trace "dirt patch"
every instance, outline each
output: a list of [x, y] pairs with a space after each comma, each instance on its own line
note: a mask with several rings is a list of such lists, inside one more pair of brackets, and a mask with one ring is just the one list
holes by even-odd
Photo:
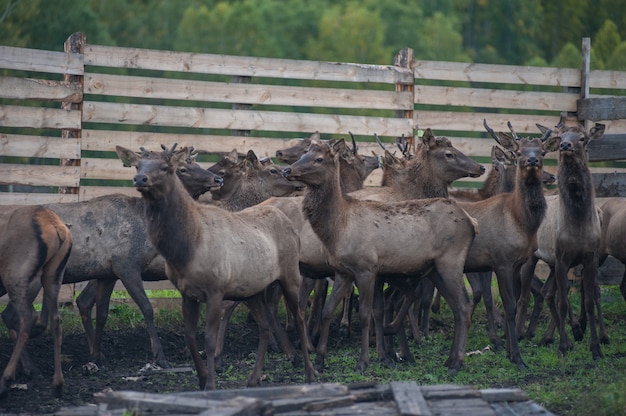
[[[168, 363], [179, 372], [159, 372], [146, 375], [139, 371], [150, 361], [151, 355], [149, 341], [145, 328], [141, 326], [118, 331], [104, 331], [103, 350], [109, 359], [95, 374], [85, 375], [83, 367], [89, 360], [87, 344], [83, 334], [64, 334], [62, 349], [65, 386], [62, 398], [54, 398], [51, 393], [53, 362], [52, 340], [48, 333], [29, 341], [27, 349], [41, 372], [41, 376], [28, 379], [19, 368], [16, 384], [24, 389], [12, 389], [7, 396], [0, 400], [0, 414], [50, 414], [64, 407], [81, 406], [95, 402], [93, 395], [106, 389], [161, 393], [198, 390], [198, 384], [191, 359], [186, 352], [182, 330], [159, 330]], [[252, 368], [258, 338], [255, 324], [231, 324], [228, 331], [224, 372], [217, 377], [218, 389], [240, 388], [245, 387], [247, 377]], [[274, 373], [265, 376], [263, 385], [303, 383], [303, 370], [285, 362], [284, 355], [276, 352], [267, 357], [265, 367]], [[0, 362], [3, 368], [8, 361], [12, 350], [12, 340], [0, 337]]]

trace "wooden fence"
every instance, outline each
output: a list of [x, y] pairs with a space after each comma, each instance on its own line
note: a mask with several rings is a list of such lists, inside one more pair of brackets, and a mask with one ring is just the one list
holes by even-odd
[[[273, 156], [277, 149], [290, 145], [290, 139], [305, 137], [318, 130], [325, 138], [347, 136], [349, 131], [356, 135], [362, 153], [381, 152], [372, 139], [376, 133], [388, 143], [401, 134], [412, 140], [417, 131], [430, 127], [438, 135], [448, 135], [460, 150], [488, 165], [492, 140], [484, 133], [483, 118], [496, 130], [507, 130], [507, 120], [521, 133], [538, 133], [534, 123], [554, 126], [563, 112], [582, 121], [598, 121], [607, 124], [607, 135], [589, 150], [593, 162], [626, 159], [626, 106], [621, 96], [626, 90], [626, 72], [589, 70], [589, 39], [583, 40], [583, 69], [572, 69], [422, 61], [413, 59], [412, 50], [400, 50], [393, 65], [388, 66], [189, 53], [89, 45], [84, 34], [76, 33], [66, 40], [64, 53], [0, 46], [0, 189], [0, 205], [82, 200], [110, 192], [136, 193], [129, 185], [132, 171], [123, 167], [113, 152], [116, 144], [138, 150], [140, 146], [158, 150], [161, 143], [191, 145], [208, 154], [220, 154], [236, 148], [242, 153], [252, 148], [259, 156]], [[626, 164], [615, 163], [610, 167], [591, 163], [599, 196], [624, 195]], [[368, 178], [368, 185], [379, 185], [380, 171]], [[215, 158], [199, 159], [208, 165]]]

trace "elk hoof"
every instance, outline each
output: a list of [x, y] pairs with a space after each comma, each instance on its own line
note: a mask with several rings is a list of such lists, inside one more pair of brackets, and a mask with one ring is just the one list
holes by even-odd
[[601, 344], [606, 345], [610, 344], [610, 340], [608, 336], [609, 335], [601, 335], [599, 340]]
[[541, 339], [538, 344], [540, 346], [546, 346], [550, 345], [554, 343], [554, 338], [545, 338], [545, 337]]
[[572, 325], [572, 330], [573, 336], [576, 341], [582, 341], [582, 340], [584, 336], [584, 330], [581, 325], [574, 325], [573, 327]]
[[362, 360], [359, 360], [359, 361], [356, 366], [355, 371], [358, 374], [364, 374], [364, 373], [368, 366], [368, 365], [369, 364]]
[[62, 396], [63, 390], [63, 384], [58, 384], [60, 385], [53, 385], [52, 392], [54, 397], [59, 398]]
[[590, 348], [594, 362], [595, 361], [599, 360], [604, 357], [603, 356], [599, 344], [595, 345], [592, 345]]

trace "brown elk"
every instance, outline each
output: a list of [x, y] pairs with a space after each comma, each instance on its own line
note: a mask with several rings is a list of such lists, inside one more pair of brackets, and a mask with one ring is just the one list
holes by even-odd
[[43, 288], [44, 304], [45, 311], [41, 316], [40, 328], [45, 328], [49, 319], [53, 340], [54, 358], [53, 395], [61, 396], [64, 383], [61, 362], [61, 329], [58, 308], [58, 297], [63, 278], [63, 273], [72, 249], [72, 237], [68, 226], [52, 211], [41, 206], [25, 206], [6, 210], [0, 214], [0, 227], [2, 238], [0, 242], [0, 297], [7, 293], [14, 307], [17, 317], [16, 340], [12, 354], [0, 380], [0, 396], [4, 396], [9, 388], [8, 383], [15, 378], [16, 369], [30, 335], [31, 330], [37, 318], [32, 304], [40, 289]]
[[[142, 312], [150, 339], [153, 361], [163, 368], [168, 366], [154, 322], [152, 306], [144, 290], [143, 281], [166, 280], [165, 263], [147, 238], [143, 215], [143, 202], [141, 198], [117, 194], [112, 194], [74, 203], [59, 203], [44, 205], [59, 215], [64, 222], [71, 225], [74, 244], [64, 275], [64, 284], [90, 280], [75, 301], [80, 312], [90, 352], [90, 359], [97, 364], [104, 362], [105, 358], [101, 350], [101, 341], [108, 315], [110, 298], [115, 282], [119, 279]], [[189, 149], [175, 150], [190, 156], [177, 159], [176, 173], [190, 195], [196, 198], [202, 193], [221, 186], [222, 179], [213, 175], [207, 175], [206, 170], [196, 163], [189, 153]], [[12, 307], [10, 303], [3, 314], [7, 325], [11, 326]], [[96, 326], [94, 331], [91, 316], [93, 305], [96, 304]]]
[[[602, 355], [594, 318], [596, 293], [598, 293], [596, 275], [600, 254], [601, 232], [600, 217], [595, 205], [594, 189], [591, 175], [588, 165], [588, 153], [587, 148], [590, 141], [600, 139], [604, 134], [605, 126], [598, 123], [587, 132], [583, 125], [567, 126], [562, 116], [551, 137], [560, 141], [557, 173], [558, 195], [548, 197], [548, 205], [546, 217], [538, 232], [539, 246], [522, 270], [521, 277], [521, 292], [517, 308], [517, 321], [521, 336], [528, 303], [528, 286], [538, 259], [542, 259], [550, 266], [553, 279], [548, 279], [545, 286], [545, 297], [553, 319], [558, 327], [560, 337], [558, 351], [562, 356], [574, 347], [565, 330], [565, 321], [570, 311], [568, 296], [569, 285], [567, 273], [570, 268], [582, 264], [582, 292], [588, 295], [584, 298], [585, 315], [589, 320], [591, 333], [590, 348], [594, 359], [599, 359]], [[582, 333], [579, 326], [572, 322], [575, 338], [582, 339]], [[549, 130], [545, 127], [537, 125], [543, 133]], [[558, 309], [555, 300], [558, 291]]]
[[[602, 217], [602, 237], [600, 253], [600, 264], [603, 264], [606, 259], [609, 255], [614, 257], [624, 264], [626, 264], [626, 198], [609, 198], [601, 205]], [[619, 288], [625, 301], [626, 299], [626, 270]]]
[[478, 221], [480, 232], [476, 237], [470, 249], [465, 266], [465, 272], [478, 272], [493, 271], [496, 275], [505, 314], [506, 351], [509, 359], [520, 367], [525, 367], [519, 348], [515, 323], [515, 304], [514, 283], [522, 266], [537, 247], [536, 233], [546, 213], [546, 202], [542, 184], [543, 156], [547, 152], [556, 150], [558, 139], [548, 138], [549, 130], [540, 138], [515, 138], [503, 133], [499, 133], [500, 140], [507, 142], [509, 147], [516, 153], [517, 163], [515, 190], [511, 193], [498, 194], [482, 201], [474, 202], [460, 202], [459, 205]]
[[304, 155], [284, 171], [285, 177], [301, 181], [307, 185], [302, 206], [303, 211], [316, 234], [328, 250], [330, 266], [346, 278], [335, 281], [335, 287], [324, 309], [322, 331], [317, 348], [317, 362], [322, 365], [326, 354], [330, 316], [346, 288], [355, 281], [360, 297], [361, 351], [356, 370], [363, 371], [369, 363], [369, 329], [372, 313], [376, 327], [378, 357], [384, 357], [382, 346], [382, 284], [384, 279], [423, 278], [426, 274], [433, 280], [452, 306], [455, 322], [454, 341], [446, 364], [451, 372], [458, 371], [464, 359], [469, 320], [469, 299], [463, 283], [462, 270], [465, 257], [475, 233], [473, 220], [453, 202], [445, 199], [436, 199], [385, 204], [379, 202], [358, 200], [347, 195], [342, 191], [340, 182], [339, 159], [345, 145], [343, 139], [331, 144], [312, 144]]
[[[217, 207], [196, 202], [186, 192], [174, 173], [175, 158], [181, 157], [168, 151], [157, 153], [143, 150], [141, 155], [119, 146], [115, 148], [120, 158], [138, 170], [132, 181], [144, 199], [144, 211], [149, 239], [165, 259], [167, 277], [181, 291], [186, 343], [191, 353], [198, 374], [200, 389], [215, 389], [215, 354], [217, 335], [223, 300], [245, 300], [255, 316], [259, 329], [259, 341], [256, 364], [248, 380], [248, 385], [258, 385], [270, 336], [270, 318], [264, 292], [267, 287], [276, 282], [280, 284], [288, 307], [294, 315], [301, 342], [306, 382], [315, 381], [315, 375], [308, 351], [311, 346], [304, 325], [304, 312], [298, 308], [298, 296], [301, 280], [298, 269], [299, 239], [288, 218], [275, 207], [254, 207], [238, 212], [230, 212]], [[205, 334], [206, 365], [202, 359], [197, 346], [196, 335], [201, 303], [206, 303]]]

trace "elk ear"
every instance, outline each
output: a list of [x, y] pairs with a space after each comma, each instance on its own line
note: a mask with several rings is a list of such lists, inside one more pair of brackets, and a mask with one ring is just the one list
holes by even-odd
[[501, 148], [497, 146], [493, 146], [492, 149], [491, 155], [492, 161], [492, 163], [497, 163], [506, 164], [507, 162], [507, 156], [505, 152]]
[[123, 163], [124, 167], [136, 166], [140, 158], [138, 154], [128, 149], [118, 145], [116, 148], [116, 153]]
[[432, 146], [436, 146], [436, 139], [432, 132], [431, 128], [427, 128], [424, 132], [421, 139], [423, 144], [428, 148]]
[[519, 146], [518, 142], [513, 137], [508, 134], [503, 132], [499, 132], [498, 135], [498, 143], [506, 149], [510, 151], [515, 152], [518, 150]]
[[331, 153], [333, 156], [338, 155], [343, 155], [346, 150], [346, 145], [344, 137], [339, 139], [331, 142], [330, 145]]
[[245, 159], [249, 162], [254, 166], [258, 166], [259, 162], [257, 157], [255, 153], [251, 148], [247, 153]]
[[305, 140], [309, 140], [309, 142], [319, 142], [321, 141], [321, 137], [319, 131], [317, 131], [313, 133], [308, 139], [303, 139]]
[[561, 141], [561, 137], [557, 136], [550, 136], [544, 141], [542, 145], [543, 151], [547, 153], [557, 151], [559, 148]]
[[272, 164], [273, 163], [270, 157], [264, 157], [260, 159], [259, 158], [259, 163], [263, 166], [268, 166]]
[[238, 160], [238, 153], [236, 149], [232, 149], [231, 152], [224, 156], [230, 159], [235, 162], [239, 161]]
[[594, 127], [590, 129], [590, 140], [597, 140], [601, 138], [604, 134], [606, 126], [605, 125], [600, 123], [596, 123]]

